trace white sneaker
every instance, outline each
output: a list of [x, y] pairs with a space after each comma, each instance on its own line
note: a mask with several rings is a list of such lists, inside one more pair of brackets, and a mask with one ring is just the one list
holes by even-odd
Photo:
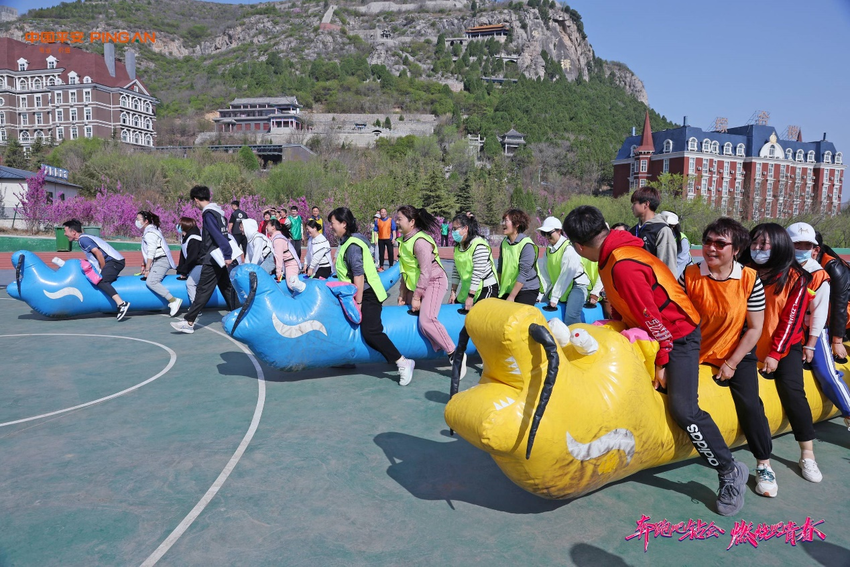
[[814, 459], [801, 459], [799, 462], [802, 472], [803, 478], [810, 482], [817, 483], [821, 482], [823, 477]]
[[116, 317], [116, 321], [121, 321], [126, 315], [130, 306], [130, 302], [125, 301], [118, 306], [118, 311]]
[[766, 497], [775, 497], [778, 492], [778, 486], [774, 472], [770, 466], [758, 465], [755, 472], [756, 480], [756, 493]]
[[180, 332], [188, 334], [193, 334], [194, 330], [193, 326], [189, 324], [186, 320], [182, 320], [178, 322], [174, 322], [170, 323], [173, 329]]
[[413, 373], [415, 365], [415, 361], [410, 359], [405, 358], [402, 362], [398, 367], [399, 371], [399, 385], [405, 386], [411, 383], [413, 377]]
[[[461, 364], [459, 378], [461, 381], [467, 373], [467, 357], [466, 353], [463, 353], [463, 357], [461, 361]], [[454, 359], [455, 353], [448, 356], [450, 367], [453, 371]]]
[[176, 298], [171, 302], [169, 303], [170, 315], [172, 317], [176, 316], [182, 304], [182, 299]]

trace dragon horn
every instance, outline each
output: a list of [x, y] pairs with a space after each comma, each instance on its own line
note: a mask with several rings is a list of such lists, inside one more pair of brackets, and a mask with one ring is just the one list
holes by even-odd
[[548, 368], [544, 383], [541, 392], [539, 402], [534, 415], [529, 435], [527, 447], [526, 458], [528, 460], [530, 456], [537, 431], [552, 392], [559, 367], [559, 359], [558, 346], [553, 336], [545, 326], [536, 324], [532, 324], [528, 327], [531, 338], [543, 346], [547, 357], [548, 364]]
[[[461, 330], [457, 344], [455, 349], [455, 353], [452, 368], [452, 376], [450, 394], [450, 400], [457, 393], [459, 388], [460, 374], [464, 355], [466, 351], [468, 344], [470, 338], [465, 326]], [[450, 428], [450, 435], [453, 435], [454, 431]]]

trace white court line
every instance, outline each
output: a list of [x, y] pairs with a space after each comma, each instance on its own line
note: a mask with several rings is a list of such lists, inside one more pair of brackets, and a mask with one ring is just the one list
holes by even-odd
[[250, 443], [258, 427], [264, 407], [266, 388], [264, 374], [259, 363], [249, 349], [228, 335], [209, 327], [204, 328], [229, 339], [248, 355], [254, 366], [257, 373], [258, 383], [258, 398], [253, 417], [248, 430], [235, 452], [221, 473], [201, 499], [189, 513], [151, 555], [142, 563], [140, 567], [150, 567], [156, 564], [180, 538], [203, 511], [220, 489], [239, 461]]
[[79, 405], [43, 414], [4, 423], [0, 423], [0, 427], [8, 426], [37, 420], [69, 412], [97, 404], [122, 396], [156, 380], [168, 372], [175, 364], [177, 357], [176, 353], [171, 349], [159, 343], [147, 340], [132, 337], [109, 335], [86, 334], [74, 333], [42, 333], [38, 334], [16, 334], [0, 335], [0, 338], [15, 337], [56, 336], [91, 337], [98, 338], [112, 338], [136, 341], [151, 344], [160, 347], [170, 354], [170, 360], [166, 367], [154, 376], [140, 383], [119, 392]]

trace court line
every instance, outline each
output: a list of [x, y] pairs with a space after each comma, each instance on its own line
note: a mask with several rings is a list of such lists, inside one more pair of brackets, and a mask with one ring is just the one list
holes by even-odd
[[85, 403], [71, 407], [22, 419], [0, 423], [0, 427], [4, 427], [36, 420], [58, 415], [91, 406], [97, 404], [122, 396], [156, 380], [165, 374], [173, 367], [176, 362], [177, 356], [173, 350], [166, 346], [152, 341], [132, 337], [111, 335], [106, 335], [71, 333], [41, 333], [37, 334], [14, 334], [0, 335], [0, 338], [19, 337], [50, 336], [70, 336], [79, 337], [112, 338], [122, 339], [136, 341], [151, 344], [160, 347], [170, 354], [170, 360], [166, 367], [154, 376], [140, 383], [119, 392]]
[[258, 427], [263, 412], [266, 392], [266, 386], [263, 370], [256, 358], [246, 346], [224, 333], [208, 327], [204, 328], [230, 340], [246, 353], [254, 366], [257, 373], [258, 389], [258, 397], [254, 413], [248, 430], [234, 453], [222, 471], [204, 495], [195, 506], [180, 523], [148, 558], [142, 563], [140, 567], [151, 567], [159, 561], [187, 530], [207, 506], [223, 485], [240, 460], [251, 441]]

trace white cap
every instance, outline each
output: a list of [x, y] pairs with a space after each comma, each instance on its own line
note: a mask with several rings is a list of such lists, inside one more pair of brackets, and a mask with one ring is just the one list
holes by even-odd
[[375, 213], [374, 218], [381, 218], [379, 213]]
[[658, 214], [659, 218], [660, 217], [670, 226], [679, 225], [679, 220], [678, 216], [674, 213], [669, 211], [664, 211]]
[[549, 233], [555, 230], [562, 230], [562, 222], [555, 217], [550, 216], [546, 218], [541, 226], [537, 230], [544, 233]]
[[812, 226], [807, 223], [799, 222], [791, 225], [786, 229], [793, 243], [800, 242], [807, 242], [817, 246], [818, 244], [815, 235], [815, 231]]

